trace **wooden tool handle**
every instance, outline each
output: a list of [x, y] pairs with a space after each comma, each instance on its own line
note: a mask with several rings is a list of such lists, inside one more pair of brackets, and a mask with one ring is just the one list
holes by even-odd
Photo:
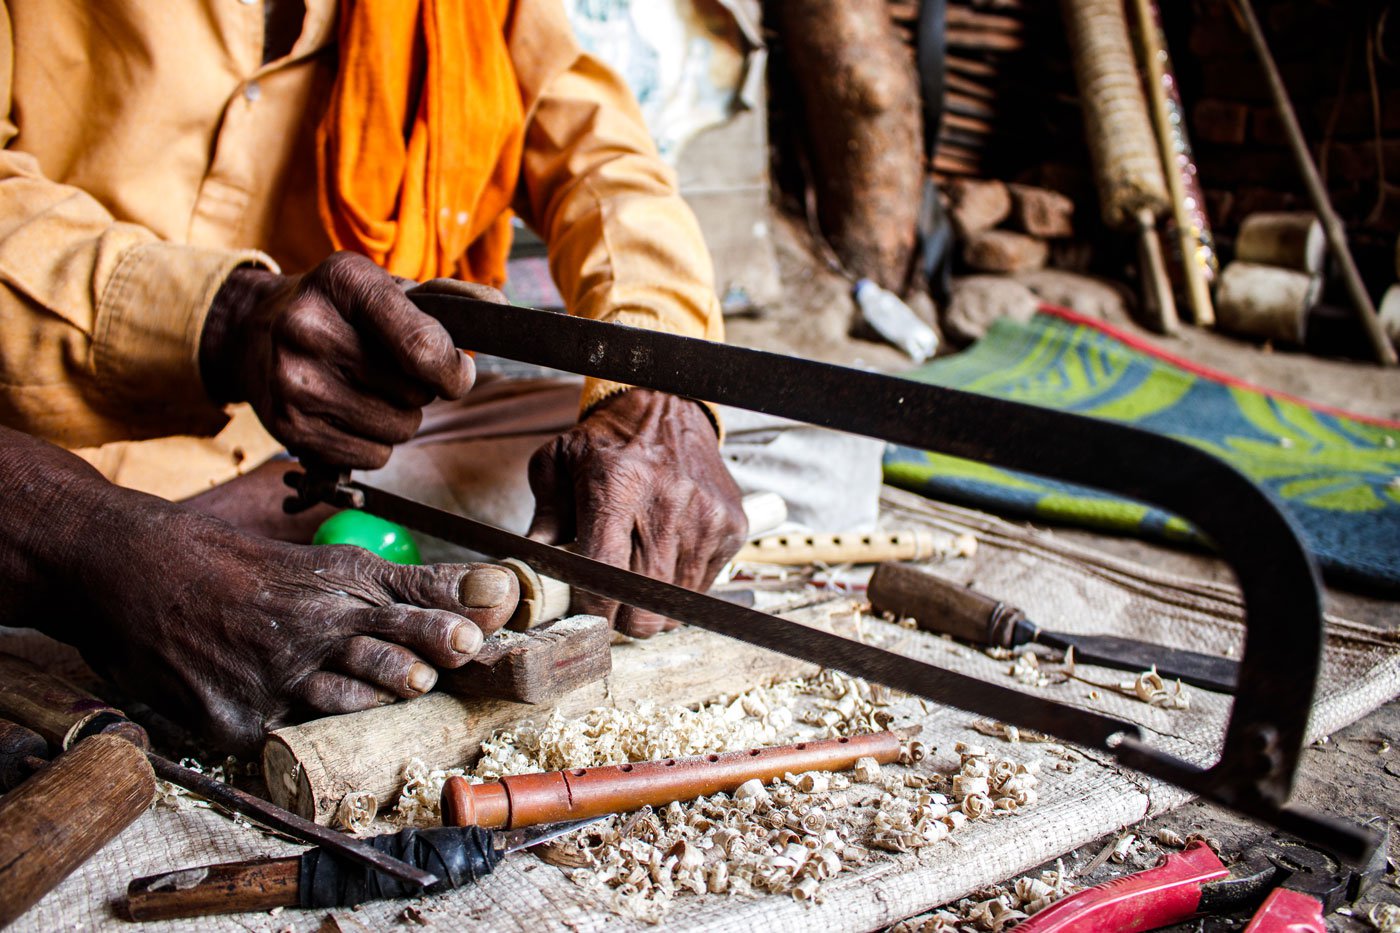
[[1006, 647], [1012, 646], [1016, 623], [1025, 617], [1021, 611], [974, 590], [915, 567], [898, 564], [884, 564], [877, 568], [868, 585], [867, 595], [874, 611], [891, 613], [900, 618], [913, 618], [920, 629], [951, 635], [956, 638], [978, 644]]
[[117, 735], [97, 735], [83, 740], [0, 799], [0, 928], [10, 924], [146, 811], [154, 798], [155, 777], [143, 751]]
[[129, 883], [126, 896], [116, 904], [117, 914], [127, 921], [153, 921], [267, 910], [298, 904], [300, 856], [262, 859], [181, 869], [135, 879]]
[[847, 770], [866, 755], [883, 764], [897, 760], [902, 742], [897, 734], [888, 731], [819, 741], [688, 758], [509, 776], [497, 782], [471, 784], [461, 777], [452, 777], [444, 784], [441, 801], [444, 825], [508, 829], [629, 811], [721, 792], [731, 792], [750, 779], [767, 782], [788, 772]]
[[46, 759], [49, 754], [49, 745], [38, 733], [10, 721], [0, 719], [0, 792], [7, 791], [17, 786], [29, 777], [33, 770], [31, 762], [36, 759]]
[[143, 750], [149, 748], [149, 740], [142, 728], [126, 719], [124, 714], [102, 700], [35, 666], [26, 660], [7, 654], [0, 654], [0, 715], [37, 732], [55, 749], [67, 749], [79, 738], [90, 734], [105, 733], [120, 735]]
[[884, 561], [919, 560], [933, 556], [935, 549], [933, 534], [926, 529], [907, 529], [898, 531], [861, 534], [776, 534], [761, 538], [744, 546], [735, 557], [735, 561], [787, 565], [862, 563], [876, 563]]

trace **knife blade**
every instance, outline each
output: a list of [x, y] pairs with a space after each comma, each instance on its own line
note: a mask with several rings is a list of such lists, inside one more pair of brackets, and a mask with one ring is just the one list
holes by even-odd
[[876, 568], [866, 592], [875, 610], [914, 619], [920, 629], [951, 635], [976, 644], [1007, 648], [1034, 642], [1064, 651], [1073, 647], [1077, 660], [1140, 673], [1154, 666], [1161, 676], [1217, 692], [1234, 694], [1238, 679], [1238, 663], [1230, 659], [1111, 635], [1067, 633], [1047, 630], [1028, 619], [1020, 609], [916, 566], [889, 562]]

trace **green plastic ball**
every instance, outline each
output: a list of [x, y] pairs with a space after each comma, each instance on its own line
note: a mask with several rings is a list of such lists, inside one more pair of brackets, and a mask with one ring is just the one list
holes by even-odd
[[360, 547], [386, 560], [402, 564], [421, 564], [422, 560], [417, 544], [407, 528], [379, 517], [358, 510], [348, 509], [335, 514], [322, 523], [314, 535], [312, 543], [316, 545], [346, 544]]

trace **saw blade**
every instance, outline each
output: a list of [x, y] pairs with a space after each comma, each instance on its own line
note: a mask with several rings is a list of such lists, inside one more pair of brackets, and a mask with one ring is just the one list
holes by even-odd
[[348, 484], [364, 496], [362, 509], [440, 539], [501, 558], [515, 558], [578, 589], [612, 599], [745, 642], [945, 704], [1092, 747], [1107, 748], [1111, 735], [1141, 737], [1136, 725], [1077, 708], [1070, 717], [1067, 709], [1038, 697], [828, 632], [696, 592], [536, 541], [358, 482]]

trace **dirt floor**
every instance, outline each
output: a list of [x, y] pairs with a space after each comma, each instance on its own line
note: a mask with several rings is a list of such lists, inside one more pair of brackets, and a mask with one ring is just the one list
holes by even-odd
[[[865, 368], [896, 371], [910, 367], [910, 360], [891, 347], [848, 336], [855, 310], [848, 282], [814, 256], [806, 228], [788, 219], [777, 217], [772, 225], [784, 289], [784, 300], [759, 312], [726, 321], [730, 342]], [[1372, 930], [1364, 918], [1368, 910], [1380, 903], [1400, 904], [1396, 867], [1400, 846], [1400, 701], [1393, 702], [1307, 750], [1294, 798], [1298, 804], [1350, 819], [1373, 817], [1390, 831], [1390, 870], [1380, 884], [1354, 908], [1354, 916], [1333, 916], [1331, 930]], [[1257, 384], [1368, 415], [1400, 420], [1400, 371], [1384, 371], [1373, 365], [1278, 352], [1191, 327], [1173, 339], [1142, 333], [1175, 354]], [[1052, 533], [1140, 562], [1204, 578], [1229, 579], [1225, 564], [1201, 553], [1174, 550], [1148, 542], [1068, 528], [1054, 528]], [[1197, 803], [1127, 831], [1150, 837], [1163, 825], [1184, 836], [1196, 832], [1218, 842], [1223, 853], [1232, 854], [1248, 848], [1266, 833], [1262, 828], [1215, 807]], [[1328, 588], [1327, 610], [1343, 617], [1390, 630], [1400, 629], [1400, 604]], [[1147, 867], [1160, 856], [1161, 848], [1146, 844], [1124, 865], [1106, 863], [1077, 881], [1082, 884], [1098, 883], [1134, 868]], [[1073, 873], [1085, 869], [1103, 847], [1095, 844], [1070, 854], [1065, 864]], [[1244, 925], [1198, 920], [1180, 930], [1240, 929]]]

